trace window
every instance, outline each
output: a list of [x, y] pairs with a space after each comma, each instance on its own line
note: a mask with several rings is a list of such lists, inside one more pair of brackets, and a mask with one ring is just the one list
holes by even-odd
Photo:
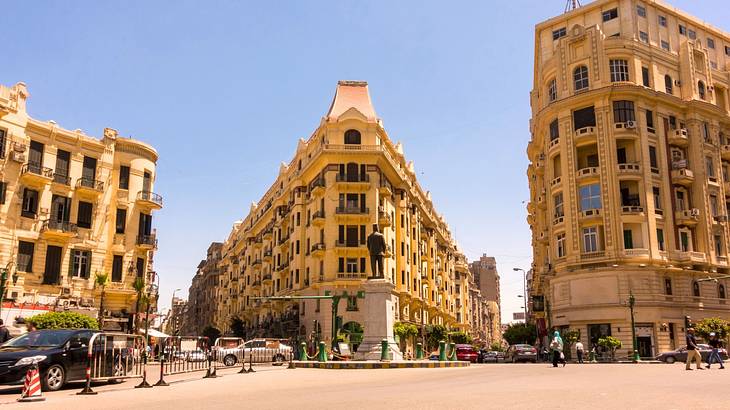
[[71, 271], [70, 277], [89, 278], [91, 261], [91, 252], [82, 250], [73, 250], [72, 254]]
[[551, 122], [549, 127], [550, 133], [550, 141], [553, 141], [559, 139], [559, 124], [557, 119], [556, 119]]
[[706, 168], [707, 174], [709, 178], [714, 179], [715, 175], [714, 162], [712, 157], [706, 157]]
[[654, 205], [655, 209], [660, 210], [662, 209], [661, 199], [660, 188], [658, 187], [652, 187]]
[[565, 233], [560, 233], [559, 235], [558, 233], [556, 240], [556, 244], [557, 258], [561, 258], [566, 256], [566, 250], [565, 237], [566, 237]]
[[583, 229], [583, 248], [584, 253], [598, 252], [598, 233], [596, 227], [588, 227]]
[[346, 261], [346, 273], [358, 273], [358, 260], [355, 258], [347, 258]]
[[629, 229], [624, 229], [623, 231], [624, 245], [624, 249], [633, 249], [633, 244], [632, 231]]
[[130, 167], [128, 166], [120, 166], [120, 175], [119, 188], [122, 189], [128, 190], [129, 188], [130, 171]]
[[578, 130], [587, 127], [596, 127], [595, 111], [594, 107], [588, 107], [574, 111], [573, 114], [574, 126], [574, 130]]
[[661, 48], [666, 51], [669, 52], [670, 50], [670, 45], [668, 41], [662, 40], [661, 43]]
[[718, 297], [721, 299], [726, 299], [726, 293], [725, 286], [722, 284], [721, 283], [718, 287]]
[[5, 158], [5, 154], [6, 136], [6, 131], [2, 129], [0, 129], [0, 159]]
[[6, 198], [6, 192], [7, 184], [4, 182], [0, 181], [0, 204], [5, 204]]
[[548, 88], [548, 94], [549, 102], [553, 102], [557, 100], [557, 88], [556, 79], [552, 79], [549, 83]]
[[692, 288], [693, 296], [695, 297], [699, 297], [701, 296], [700, 287], [699, 283], [697, 281], [693, 281], [692, 284]]
[[671, 76], [667, 75], [665, 75], [665, 87], [666, 93], [671, 94], [673, 94], [673, 81]]
[[658, 21], [660, 26], [667, 27], [667, 20], [666, 16], [659, 15], [658, 17]]
[[665, 278], [664, 281], [664, 289], [665, 295], [671, 295], [673, 294], [672, 287], [672, 282], [670, 278]]
[[34, 243], [30, 242], [23, 241], [19, 241], [18, 249], [17, 264], [17, 271], [24, 272], [32, 272], [33, 270]]
[[606, 22], [614, 19], [618, 17], [618, 10], [619, 9], [616, 8], [602, 12], [602, 18], [603, 22]]
[[707, 47], [710, 49], [715, 49], [715, 44], [714, 39], [710, 38], [709, 38], [706, 39]]
[[566, 36], [567, 32], [565, 27], [562, 27], [552, 32], [552, 36], [554, 41]]
[[637, 5], [637, 14], [641, 17], [642, 17], [646, 18], [647, 14], [646, 9], [645, 7], [641, 5]]
[[574, 87], [576, 92], [589, 88], [588, 68], [583, 65], [576, 68], [573, 73], [574, 77]]
[[679, 27], [678, 25], [680, 35], [687, 35], [687, 30], [686, 26], [680, 24]]
[[725, 54], [729, 56], [730, 56], [730, 46], [725, 46]]
[[114, 255], [113, 258], [112, 270], [112, 274], [111, 281], [114, 282], [122, 282], [123, 257], [120, 255]]
[[635, 121], [634, 105], [633, 101], [625, 101], [613, 101], [614, 122], [619, 123], [625, 123], [631, 121]]
[[32, 190], [33, 189], [24, 188], [23, 195], [23, 199], [21, 213], [21, 217], [31, 218], [35, 218], [37, 213], [38, 207], [38, 198], [39, 194], [38, 191]]
[[656, 231], [658, 246], [659, 251], [664, 251], [665, 249], [664, 234], [663, 229], [658, 228]]
[[706, 94], [705, 84], [701, 81], [699, 81], [698, 84], [698, 91], [699, 97], [700, 99], [705, 100]]
[[117, 234], [121, 234], [125, 233], [126, 226], [127, 210], [122, 208], [118, 208], [116, 214], [116, 232]]
[[615, 59], [617, 60], [610, 60], [609, 64], [611, 79], [612, 82], [626, 82], [630, 81], [629, 75], [628, 64], [628, 60]]
[[346, 310], [349, 311], [358, 311], [357, 300], [357, 295], [351, 296], [348, 295], [347, 300], [347, 306]]
[[695, 31], [691, 29], [689, 29], [688, 32], [688, 37], [693, 40], [696, 40], [697, 36]]
[[90, 229], [92, 222], [92, 215], [93, 205], [90, 203], [82, 201], [79, 201], [78, 205], [77, 224], [78, 227], [83, 228]]
[[656, 147], [652, 146], [649, 146], [650, 165], [652, 174], [653, 173], [659, 173], [659, 169], [657, 157]]
[[352, 130], [346, 130], [344, 137], [344, 143], [347, 144], [353, 144], [357, 145], [361, 144], [361, 135], [359, 131], [350, 129]]
[[722, 238], [722, 236], [718, 234], [715, 234], [714, 237], [715, 252], [716, 256], [723, 256], [725, 253], [723, 249]]
[[650, 73], [648, 68], [646, 67], [642, 67], [642, 82], [645, 87], [650, 87]]
[[591, 184], [579, 188], [579, 192], [581, 208], [581, 211], [596, 209], [601, 209], [601, 203], [600, 184]]
[[713, 217], [717, 217], [719, 213], [718, 200], [717, 196], [713, 194], [714, 195], [710, 195], [710, 201], [711, 213]]
[[136, 261], [136, 269], [137, 277], [141, 277], [141, 278], [145, 277], [145, 260], [142, 258], [138, 257]]
[[639, 35], [641, 43], [642, 42], [648, 44], [649, 42], [649, 37], [648, 33], [641, 31], [640, 31]]
[[554, 217], [557, 218], [563, 217], [564, 215], [563, 193], [559, 191], [554, 197], [554, 213], [555, 211]]

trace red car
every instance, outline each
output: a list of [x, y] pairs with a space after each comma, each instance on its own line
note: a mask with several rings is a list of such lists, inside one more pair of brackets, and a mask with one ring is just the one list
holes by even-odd
[[477, 363], [479, 355], [478, 351], [474, 349], [472, 345], [466, 344], [456, 344], [456, 350], [457, 360], [462, 361], [468, 361], [472, 363]]

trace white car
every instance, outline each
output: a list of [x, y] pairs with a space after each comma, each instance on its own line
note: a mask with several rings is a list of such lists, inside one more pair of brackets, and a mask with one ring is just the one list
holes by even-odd
[[222, 361], [225, 366], [233, 366], [241, 360], [246, 361], [250, 361], [253, 363], [271, 363], [274, 365], [281, 365], [292, 357], [293, 352], [292, 347], [283, 343], [278, 339], [254, 339], [232, 348], [218, 348], [215, 353], [217, 360]]

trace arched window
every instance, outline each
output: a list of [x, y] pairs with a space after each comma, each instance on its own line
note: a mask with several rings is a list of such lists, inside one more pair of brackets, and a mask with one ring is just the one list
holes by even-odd
[[588, 88], [589, 86], [588, 68], [583, 65], [576, 68], [573, 73], [574, 77], [574, 83], [575, 91], [580, 91]]
[[725, 288], [723, 284], [720, 284], [718, 287], [718, 297], [721, 299], [726, 299], [726, 293]]
[[698, 84], [698, 91], [700, 99], [704, 100], [706, 96], [706, 91], [705, 84], [701, 81], [699, 81]]
[[557, 86], [556, 79], [553, 78], [548, 84], [548, 94], [549, 102], [553, 102], [557, 100]]
[[693, 281], [692, 287], [693, 289], [693, 296], [696, 297], [700, 297], [700, 286], [698, 282], [697, 281]]
[[665, 85], [666, 93], [671, 94], [673, 94], [673, 81], [671, 76], [667, 75], [665, 75]]
[[344, 135], [344, 143], [347, 144], [354, 144], [358, 145], [361, 144], [361, 135], [359, 131], [352, 129], [347, 131], [346, 131]]

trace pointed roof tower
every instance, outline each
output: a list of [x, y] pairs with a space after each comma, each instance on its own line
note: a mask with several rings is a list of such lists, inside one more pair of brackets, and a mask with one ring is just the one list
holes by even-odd
[[369, 93], [367, 82], [363, 81], [338, 81], [336, 92], [332, 103], [326, 117], [330, 121], [336, 121], [344, 114], [349, 111], [354, 109], [368, 121], [377, 121], [377, 116], [373, 107]]

